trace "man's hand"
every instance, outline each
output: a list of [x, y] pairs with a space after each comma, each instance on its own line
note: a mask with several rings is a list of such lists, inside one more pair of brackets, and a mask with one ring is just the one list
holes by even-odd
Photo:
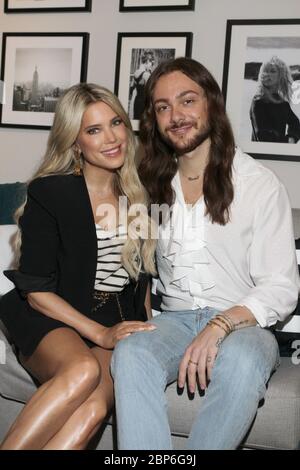
[[224, 312], [213, 317], [209, 323], [198, 335], [187, 348], [179, 367], [178, 386], [183, 389], [187, 376], [189, 391], [194, 394], [196, 389], [197, 375], [199, 380], [200, 388], [204, 390], [207, 386], [207, 382], [211, 379], [211, 372], [215, 362], [219, 347], [226, 336], [233, 331], [246, 327], [255, 326], [257, 323], [256, 319], [250, 310], [244, 306], [234, 306]]
[[217, 327], [212, 328], [211, 326], [207, 325], [196, 337], [188, 347], [186, 350], [179, 367], [178, 386], [183, 389], [187, 377], [188, 381], [188, 388], [191, 393], [195, 393], [198, 373], [200, 388], [204, 390], [207, 386], [207, 381], [209, 381], [211, 377], [211, 373], [216, 357], [218, 353], [218, 349], [226, 334], [221, 328]]

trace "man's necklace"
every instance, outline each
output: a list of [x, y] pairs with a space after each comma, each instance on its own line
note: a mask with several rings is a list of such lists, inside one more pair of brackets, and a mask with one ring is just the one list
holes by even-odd
[[194, 181], [199, 179], [200, 178], [202, 174], [201, 174], [194, 176], [188, 176], [183, 173], [181, 169], [180, 171], [181, 175], [190, 181]]

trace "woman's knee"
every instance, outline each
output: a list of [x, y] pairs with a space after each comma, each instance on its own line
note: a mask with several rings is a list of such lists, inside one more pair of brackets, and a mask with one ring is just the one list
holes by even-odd
[[85, 355], [79, 355], [73, 359], [70, 363], [64, 365], [59, 371], [55, 378], [57, 383], [58, 380], [67, 400], [77, 399], [81, 395], [88, 397], [93, 392], [100, 382], [101, 374], [101, 370], [100, 365], [95, 357], [91, 354], [87, 354]]

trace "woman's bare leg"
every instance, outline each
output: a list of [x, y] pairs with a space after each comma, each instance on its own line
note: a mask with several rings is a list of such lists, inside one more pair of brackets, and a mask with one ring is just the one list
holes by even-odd
[[113, 396], [113, 384], [110, 372], [110, 364], [112, 352], [98, 347], [92, 349], [93, 353], [99, 362], [101, 369], [101, 379], [100, 383], [94, 392], [87, 398], [72, 415], [62, 428], [58, 432], [44, 447], [45, 450], [55, 450], [59, 449], [70, 450], [78, 450], [86, 448], [90, 440], [98, 430], [107, 414], [112, 409], [114, 401]]
[[48, 333], [42, 340], [32, 355], [22, 361], [25, 368], [43, 384], [37, 391], [24, 408], [9, 431], [1, 446], [1, 450], [8, 449], [32, 449], [36, 450], [42, 449], [51, 438], [56, 435], [82, 403], [86, 401], [99, 384], [100, 378], [100, 370], [99, 363], [95, 356], [76, 332], [69, 328], [59, 328]]

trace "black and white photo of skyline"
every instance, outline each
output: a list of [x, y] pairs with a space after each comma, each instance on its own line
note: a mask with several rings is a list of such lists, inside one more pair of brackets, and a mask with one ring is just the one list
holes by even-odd
[[56, 104], [59, 98], [71, 83], [72, 57], [72, 48], [17, 48], [16, 51], [14, 84], [12, 110], [15, 111], [44, 112], [51, 113], [55, 111]]

